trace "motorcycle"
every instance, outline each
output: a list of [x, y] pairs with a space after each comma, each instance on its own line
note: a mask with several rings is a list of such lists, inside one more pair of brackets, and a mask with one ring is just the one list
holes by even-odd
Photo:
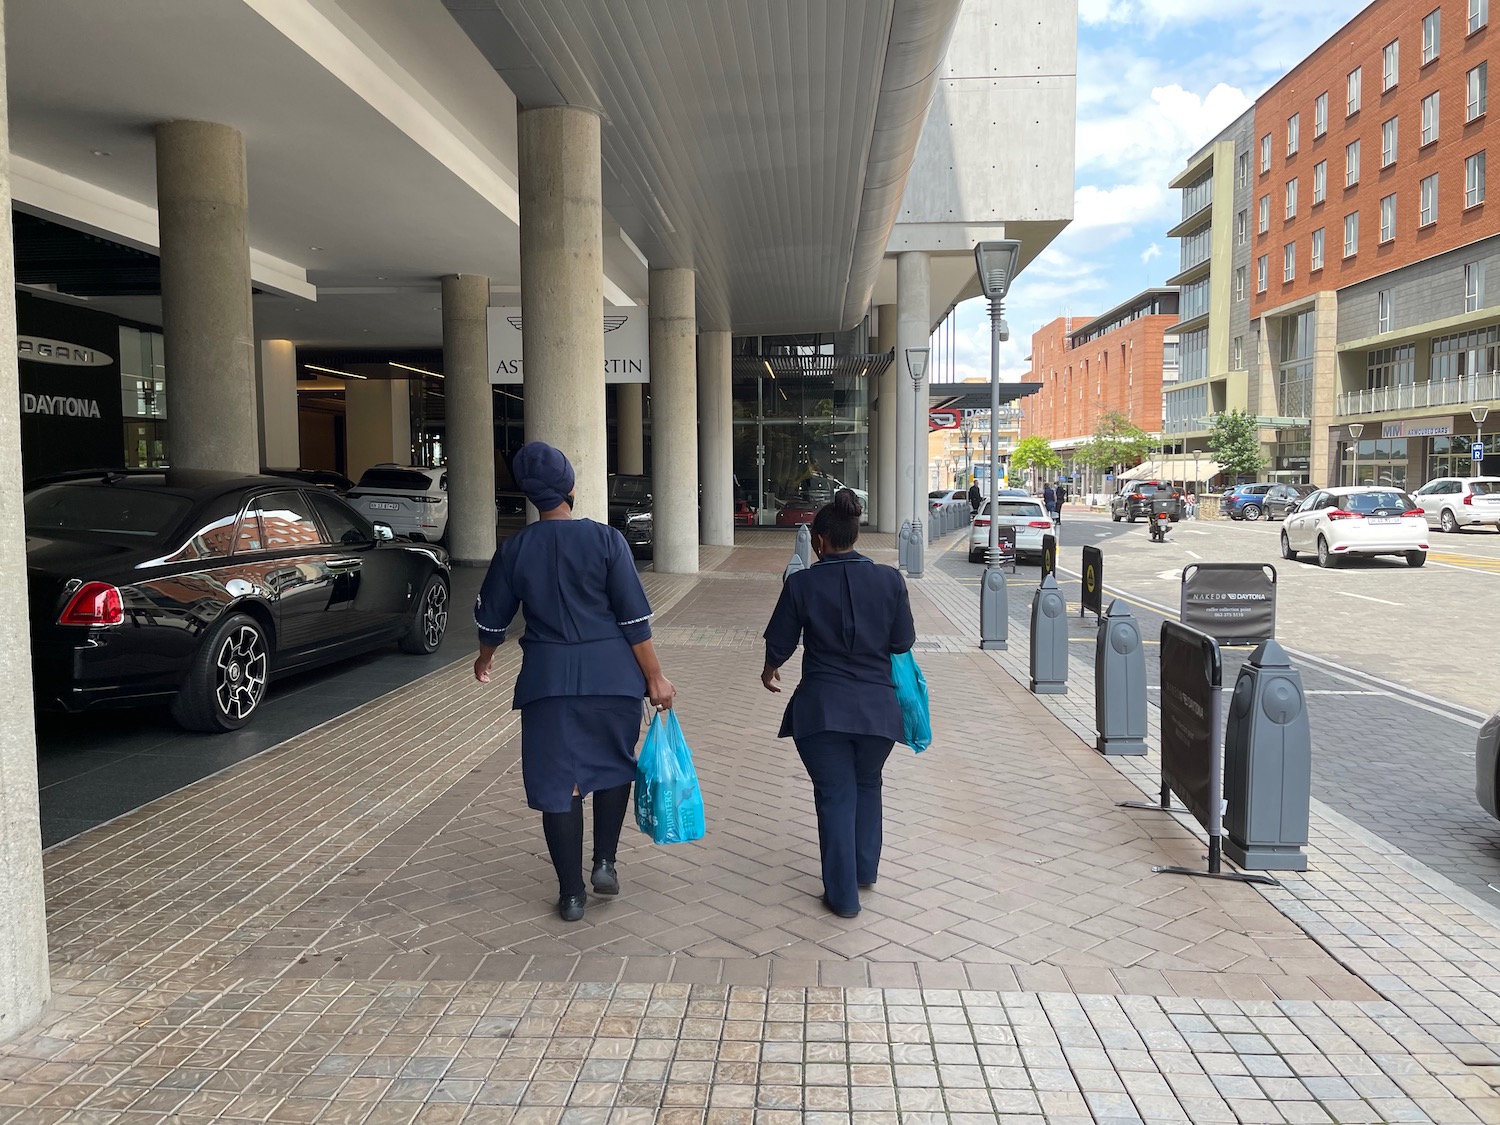
[[1167, 534], [1171, 526], [1171, 517], [1164, 504], [1160, 502], [1154, 502], [1149, 521], [1150, 539], [1155, 542], [1165, 542]]

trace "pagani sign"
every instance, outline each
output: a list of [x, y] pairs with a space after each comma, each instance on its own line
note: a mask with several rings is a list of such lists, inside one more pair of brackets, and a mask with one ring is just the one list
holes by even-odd
[[17, 354], [19, 360], [55, 365], [77, 367], [99, 367], [111, 365], [114, 361], [113, 357], [99, 350], [49, 338], [26, 335], [17, 335]]

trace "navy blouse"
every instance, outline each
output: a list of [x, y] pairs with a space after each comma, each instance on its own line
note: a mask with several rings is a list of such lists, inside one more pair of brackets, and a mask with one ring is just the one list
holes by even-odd
[[625, 539], [615, 528], [591, 520], [577, 519], [537, 521], [505, 541], [494, 556], [476, 603], [475, 616], [481, 644], [500, 646], [519, 607], [524, 608], [525, 630], [520, 642], [524, 654], [512, 705], [518, 709], [536, 700], [561, 696], [622, 696], [640, 699], [646, 695], [646, 683], [631, 647], [650, 638], [652, 611]]
[[916, 640], [907, 587], [898, 571], [852, 552], [826, 556], [807, 570], [789, 575], [765, 633], [767, 664], [779, 668], [793, 655], [800, 641], [804, 649], [802, 679], [787, 706], [779, 736], [797, 738], [828, 731], [900, 740], [903, 735], [902, 716], [892, 678], [890, 655], [910, 651]]

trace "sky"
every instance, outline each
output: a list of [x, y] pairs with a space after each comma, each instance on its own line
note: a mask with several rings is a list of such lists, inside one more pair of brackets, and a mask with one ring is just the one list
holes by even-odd
[[[1367, 5], [1364, 0], [1079, 0], [1079, 22], [1075, 198], [1074, 222], [1016, 278], [1005, 306], [1012, 339], [1000, 350], [1001, 379], [1020, 380], [1027, 375], [1032, 332], [1061, 315], [1085, 319], [1101, 314], [1177, 272], [1178, 243], [1164, 235], [1180, 214], [1180, 196], [1167, 186], [1189, 156], [1240, 115], [1260, 94]], [[957, 309], [952, 355], [955, 378], [989, 377], [989, 328], [985, 302], [975, 298]]]

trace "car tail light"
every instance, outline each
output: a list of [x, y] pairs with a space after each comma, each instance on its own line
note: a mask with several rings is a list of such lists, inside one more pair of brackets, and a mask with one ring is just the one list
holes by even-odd
[[990, 521], [987, 516], [977, 516], [972, 520], [973, 526], [988, 526]]
[[59, 624], [74, 626], [109, 626], [121, 624], [124, 618], [122, 598], [118, 588], [104, 583], [91, 582], [82, 586], [71, 599], [59, 618]]
[[1132, 493], [1129, 498], [1132, 500], [1142, 500], [1145, 498], [1143, 494], [1137, 493]]
[[1402, 512], [1403, 517], [1421, 517], [1425, 515], [1424, 510], [1420, 508], [1415, 508]]
[[1033, 520], [1028, 522], [1028, 528], [1049, 529], [1053, 526], [1049, 520]]
[[1471, 506], [1473, 505], [1473, 493], [1468, 493], [1463, 496], [1463, 504]]
[[1343, 519], [1362, 518], [1358, 513], [1346, 511], [1339, 509], [1330, 509], [1325, 512], [1326, 517], [1331, 521]]

